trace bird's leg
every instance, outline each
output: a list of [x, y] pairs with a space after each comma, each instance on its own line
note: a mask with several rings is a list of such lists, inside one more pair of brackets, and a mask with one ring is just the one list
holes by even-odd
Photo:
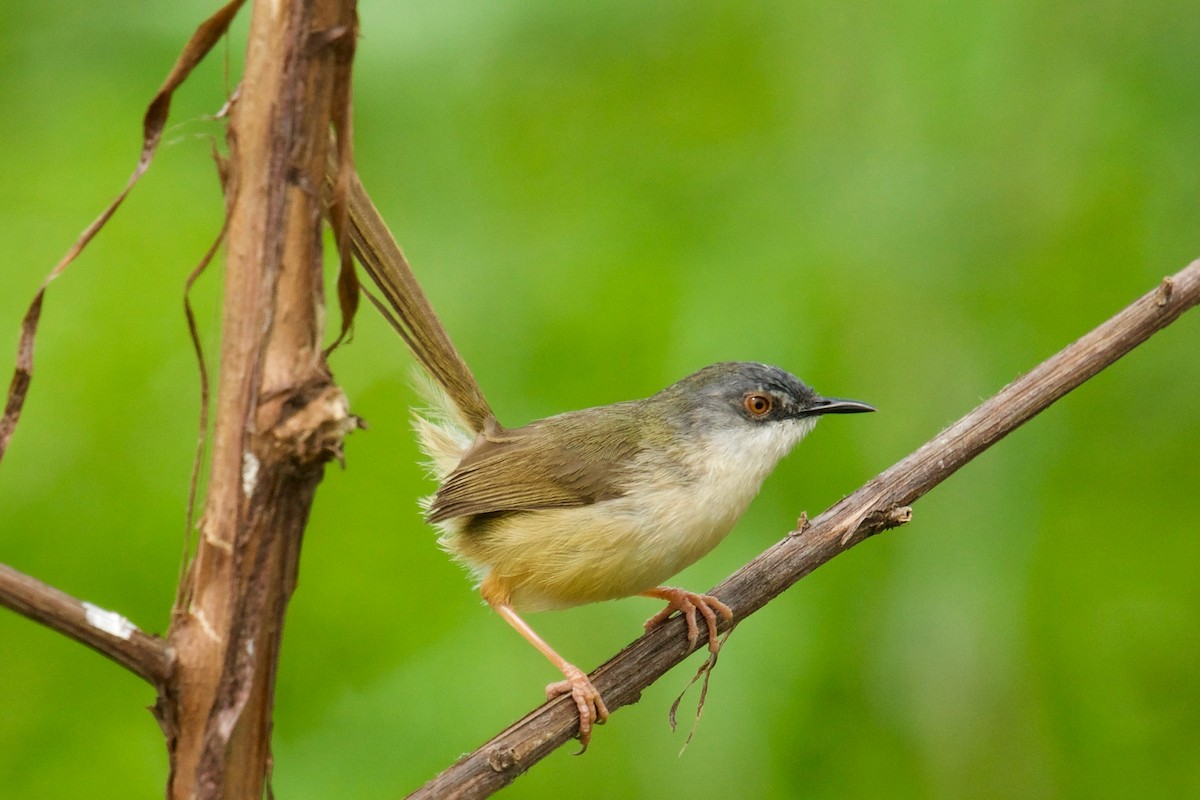
[[687, 624], [689, 647], [695, 647], [699, 637], [699, 626], [696, 618], [697, 613], [705, 619], [708, 635], [708, 649], [714, 655], [720, 650], [720, 643], [717, 630], [717, 612], [727, 620], [733, 620], [733, 612], [726, 604], [714, 597], [671, 587], [659, 587], [640, 593], [644, 596], [662, 599], [668, 602], [668, 606], [646, 621], [644, 628], [648, 631], [667, 620], [675, 611], [681, 612]]
[[582, 747], [578, 754], [583, 754], [589, 744], [593, 723], [602, 724], [607, 720], [609, 713], [599, 692], [584, 672], [565, 660], [522, 619], [509, 604], [493, 602], [485, 592], [484, 597], [496, 612], [544, 655], [563, 673], [565, 680], [550, 684], [546, 688], [547, 699], [553, 699], [564, 694], [570, 694], [577, 708], [579, 716], [579, 737]]

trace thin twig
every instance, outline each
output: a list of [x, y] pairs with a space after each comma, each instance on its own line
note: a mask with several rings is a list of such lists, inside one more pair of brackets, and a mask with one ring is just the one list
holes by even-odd
[[[877, 532], [909, 520], [908, 506], [993, 444], [1150, 337], [1200, 301], [1200, 261], [1194, 262], [1097, 328], [1012, 383], [922, 447], [750, 562], [711, 592], [731, 607], [739, 622], [818, 567]], [[413, 793], [410, 798], [479, 798], [497, 791], [575, 735], [579, 721], [573, 704], [565, 696], [539, 707]], [[687, 645], [683, 620], [675, 619], [638, 639], [593, 673], [592, 679], [611, 711], [637, 701], [641, 691], [695, 650]]]
[[90, 647], [128, 669], [155, 686], [162, 686], [170, 675], [174, 659], [173, 653], [164, 640], [156, 636], [144, 633], [121, 615], [79, 600], [16, 570], [0, 563], [0, 604]]

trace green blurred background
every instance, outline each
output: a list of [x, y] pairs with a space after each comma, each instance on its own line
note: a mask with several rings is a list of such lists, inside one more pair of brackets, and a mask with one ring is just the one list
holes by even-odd
[[[824, 392], [872, 401], [881, 414], [827, 420], [777, 472], [732, 537], [678, 581], [703, 591], [786, 533], [800, 511], [818, 512], [1200, 253], [1200, 7], [1195, 2], [827, 3], [799, 2], [364, 2], [356, 74], [356, 143], [361, 173], [503, 420], [513, 424], [564, 410], [644, 395], [713, 360], [756, 359], [786, 366]], [[737, 628], [715, 674], [700, 732], [682, 759], [665, 715], [696, 664], [677, 668], [601, 729], [585, 758], [558, 751], [507, 790], [507, 797], [1115, 798], [1200, 796], [1200, 552], [1196, 511], [1200, 441], [1200, 312], [1194, 312], [974, 462], [916, 506], [914, 523], [835, 560]], [[236, 75], [246, 23], [180, 92], [158, 161], [118, 216], [48, 295], [28, 409], [0, 472], [0, 560], [163, 632], [177, 576], [198, 404], [197, 375], [181, 312], [182, 281], [217, 230], [222, 206], [209, 152], [227, 85], [223, 57]], [[316, 502], [279, 671], [274, 787], [282, 798], [391, 798], [404, 794], [531, 708], [554, 671], [482, 604], [417, 515], [415, 498], [429, 492], [408, 427], [410, 359], [395, 336], [368, 310], [332, 367], [369, 429], [348, 440], [346, 470], [331, 467]], [[19, 318], [43, 275], [122, 184], [138, 155], [140, 114], [187, 36], [213, 4], [61, 2], [0, 4], [0, 264], [0, 363], [11, 369]], [[6, 611], [0, 613], [0, 795], [7, 798], [158, 797], [165, 781], [164, 749], [143, 683], [91, 652]], [[563, 654], [590, 669], [628, 642], [658, 605], [636, 599], [532, 617]], [[195, 292], [209, 350], [217, 345], [219, 272], [214, 268]]]

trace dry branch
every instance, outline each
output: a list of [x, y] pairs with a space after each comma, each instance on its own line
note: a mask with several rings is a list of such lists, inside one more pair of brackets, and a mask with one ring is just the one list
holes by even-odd
[[0, 563], [0, 604], [88, 646], [123, 666], [157, 687], [161, 687], [169, 677], [174, 655], [161, 637], [144, 633], [121, 615], [80, 600]]
[[[1150, 337], [1200, 301], [1200, 259], [1156, 287], [1103, 324], [1007, 386], [928, 443], [754, 559], [710, 592], [729, 605], [739, 622], [818, 567], [877, 532], [908, 520], [907, 507], [993, 444]], [[569, 698], [563, 697], [539, 707], [413, 793], [409, 798], [479, 798], [499, 790], [577, 733], [578, 716]], [[690, 654], [682, 620], [677, 618], [630, 644], [591, 675], [611, 711], [637, 701], [641, 691]]]
[[331, 127], [348, 168], [349, 145], [343, 141], [349, 105], [349, 70], [357, 29], [354, 0], [312, 0], [308, 2], [254, 1], [244, 76], [229, 122], [230, 156], [222, 165], [227, 207], [227, 248], [219, 380], [208, 487], [199, 543], [174, 609], [168, 640], [176, 654], [175, 670], [155, 709], [167, 739], [171, 768], [168, 798], [263, 797], [270, 773], [275, 678], [287, 605], [295, 588], [302, 538], [314, 494], [328, 459], [341, 457], [341, 439], [358, 424], [327, 368], [321, 346], [324, 332], [321, 187]]

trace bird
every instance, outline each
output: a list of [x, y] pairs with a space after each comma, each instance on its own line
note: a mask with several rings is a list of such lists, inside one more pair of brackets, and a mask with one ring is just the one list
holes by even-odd
[[581, 752], [587, 749], [594, 726], [610, 715], [601, 695], [583, 670], [566, 660], [525, 621], [523, 612], [559, 609], [639, 595], [667, 601], [667, 606], [644, 623], [648, 631], [679, 612], [686, 622], [689, 647], [696, 647], [703, 626], [711, 653], [719, 650], [718, 616], [732, 621], [733, 611], [718, 598], [666, 585], [671, 577], [712, 550], [729, 533], [781, 459], [811, 431], [822, 414], [872, 412], [874, 407], [857, 401], [824, 397], [780, 367], [750, 362], [721, 362], [702, 368], [646, 398], [568, 412], [512, 428], [501, 426], [472, 381], [469, 392], [432, 384], [430, 408], [413, 414], [417, 438], [439, 488], [421, 502], [425, 517], [439, 532], [439, 545], [472, 573], [483, 600], [560, 670], [564, 678], [545, 687], [549, 700], [569, 693], [578, 711]]
[[718, 616], [732, 621], [733, 609], [716, 597], [665, 585], [666, 580], [710, 551], [727, 535], [778, 463], [825, 414], [872, 412], [874, 407], [858, 401], [823, 397], [782, 368], [751, 362], [720, 362], [703, 368], [646, 398], [560, 414], [513, 428], [501, 425], [468, 365], [450, 339], [401, 250], [353, 170], [346, 181], [348, 239], [354, 253], [382, 293], [382, 300], [362, 286], [362, 293], [397, 332], [428, 377], [430, 408], [413, 414], [418, 441], [439, 488], [421, 502], [426, 519], [439, 530], [439, 544], [474, 575], [482, 599], [561, 671], [564, 678], [545, 687], [548, 699], [570, 694], [578, 712], [581, 753], [587, 749], [594, 723], [605, 722], [610, 712], [587, 674], [557, 653], [520, 615], [526, 611], [563, 608], [637, 595], [665, 600], [667, 605], [644, 624], [650, 630], [680, 612], [686, 623], [689, 648], [697, 646], [703, 619], [710, 653], [719, 651]]

